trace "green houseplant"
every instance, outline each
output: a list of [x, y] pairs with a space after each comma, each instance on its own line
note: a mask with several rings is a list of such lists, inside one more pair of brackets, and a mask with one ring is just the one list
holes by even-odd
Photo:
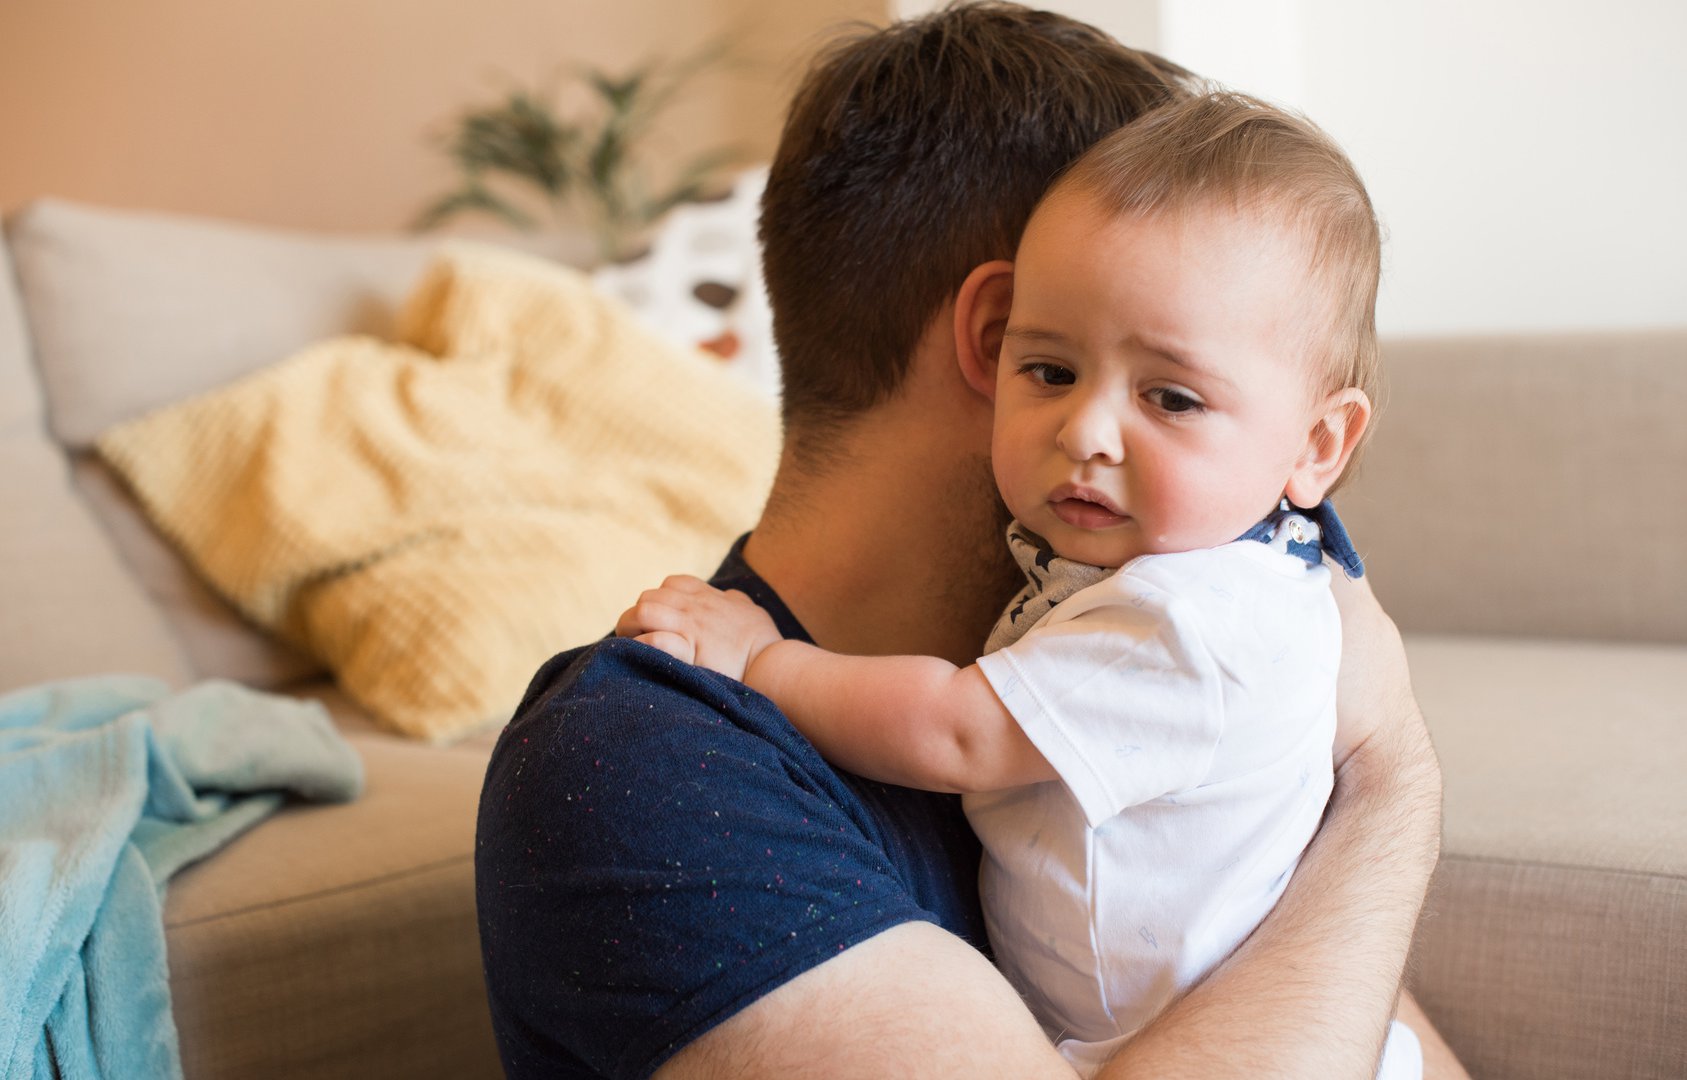
[[463, 112], [452, 121], [441, 142], [461, 177], [458, 186], [423, 209], [414, 226], [426, 231], [469, 211], [490, 214], [517, 228], [531, 230], [568, 221], [577, 213], [591, 230], [601, 257], [614, 262], [635, 253], [647, 228], [675, 206], [707, 195], [718, 171], [738, 156], [732, 147], [711, 148], [683, 163], [665, 183], [655, 183], [640, 151], [656, 119], [695, 78], [723, 60], [724, 49], [713, 45], [676, 61], [653, 61], [619, 77], [592, 66], [578, 69], [589, 104], [579, 115], [561, 116], [552, 94], [518, 86], [498, 100]]

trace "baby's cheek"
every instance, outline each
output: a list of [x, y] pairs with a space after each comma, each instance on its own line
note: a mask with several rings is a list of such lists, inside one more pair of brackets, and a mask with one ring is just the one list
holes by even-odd
[[1027, 462], [1035, 447], [1028, 447], [1024, 432], [1010, 426], [1006, 428], [998, 427], [992, 446], [992, 468], [998, 490], [1011, 513], [1022, 518], [1043, 501], [1041, 495], [1028, 478], [1034, 470]]
[[1152, 544], [1157, 551], [1179, 551], [1204, 546], [1205, 527], [1203, 501], [1197, 493], [1168, 482], [1166, 493], [1161, 500], [1161, 513], [1158, 521], [1152, 523]]
[[1233, 517], [1232, 493], [1223, 479], [1189, 463], [1174, 461], [1158, 462], [1148, 482], [1153, 486], [1152, 499], [1156, 512], [1149, 516], [1149, 542], [1155, 551], [1180, 551], [1214, 546], [1236, 539], [1230, 530], [1229, 518]]

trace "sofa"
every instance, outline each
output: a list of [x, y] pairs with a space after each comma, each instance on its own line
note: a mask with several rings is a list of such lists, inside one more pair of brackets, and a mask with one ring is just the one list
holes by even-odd
[[[1384, 602], [1405, 631], [1417, 688], [1446, 772], [1445, 845], [1410, 967], [1411, 988], [1478, 1078], [1680, 1077], [1687, 1074], [1687, 588], [1687, 327], [1646, 332], [1388, 341], [1389, 390], [1365, 467], [1340, 500]], [[164, 909], [175, 1017], [187, 1077], [479, 1076], [499, 1072], [482, 986], [473, 908], [472, 842], [477, 795], [495, 730], [442, 746], [409, 741], [374, 725], [315, 662], [244, 623], [164, 543], [90, 447], [113, 424], [236, 378], [334, 333], [390, 333], [395, 307], [435, 247], [424, 239], [321, 237], [46, 200], [10, 217], [0, 258], [0, 691], [73, 675], [121, 671], [152, 674], [179, 686], [215, 676], [321, 702], [365, 762], [367, 794], [347, 806], [288, 808], [171, 882]]]

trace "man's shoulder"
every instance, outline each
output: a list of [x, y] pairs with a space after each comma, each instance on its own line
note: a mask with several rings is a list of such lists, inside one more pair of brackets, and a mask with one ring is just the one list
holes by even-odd
[[[786, 742], [797, 734], [772, 703], [735, 680], [677, 660], [636, 640], [610, 635], [595, 642], [557, 654], [538, 668], [499, 743], [499, 751], [509, 748], [512, 735], [532, 741], [535, 735], [553, 735], [566, 729], [588, 733], [592, 727], [612, 727], [626, 737], [659, 740], [695, 724], [717, 727], [723, 722]], [[745, 536], [734, 544], [711, 580], [716, 587], [743, 590], [771, 615], [783, 636], [806, 641], [809, 636], [774, 591], [742, 559]]]
[[555, 656], [539, 669], [494, 750], [486, 781], [490, 789], [513, 778], [510, 768], [522, 768], [531, 780], [614, 767], [623, 773], [633, 769], [650, 781], [659, 773], [677, 773], [697, 766], [700, 759], [730, 752], [734, 758], [775, 759], [792, 755], [811, 756], [811, 750], [772, 702], [733, 679], [679, 661], [632, 639], [611, 637]]
[[663, 652], [628, 638], [609, 637], [556, 655], [538, 669], [506, 730], [542, 728], [568, 723], [577, 725], [622, 720], [661, 708], [664, 715], [711, 712], [730, 703], [732, 681], [705, 669], [681, 663]]

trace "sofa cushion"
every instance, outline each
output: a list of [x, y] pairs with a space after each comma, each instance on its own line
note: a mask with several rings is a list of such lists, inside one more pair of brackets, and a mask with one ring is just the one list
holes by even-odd
[[297, 683], [325, 672], [325, 665], [247, 622], [203, 581], [153, 526], [123, 483], [101, 461], [86, 455], [76, 455], [72, 467], [73, 486], [99, 520], [127, 566], [169, 626], [196, 678], [224, 678], [262, 689], [273, 689]]
[[65, 458], [48, 438], [42, 421], [40, 392], [29, 363], [29, 351], [4, 245], [0, 245], [0, 506], [5, 508], [4, 528], [0, 528], [0, 691], [61, 677], [117, 671], [155, 675], [178, 687], [188, 680], [189, 670], [171, 634], [115, 555], [104, 535], [71, 490]]
[[[436, 245], [427, 241], [330, 239], [164, 215], [109, 210], [44, 199], [28, 206], [7, 224], [38, 345], [36, 362], [46, 388], [51, 428], [62, 442], [79, 450], [114, 422], [224, 383], [280, 359], [304, 343], [341, 332], [391, 330], [392, 309]], [[194, 675], [227, 677], [261, 687], [278, 686], [323, 669], [320, 665], [244, 621], [212, 592], [137, 513], [133, 501], [97, 464], [77, 467], [75, 485], [174, 634]]]
[[1687, 978], [1687, 821], [1687, 694], [1687, 648], [1448, 637], [1409, 638], [1414, 681], [1441, 757], [1445, 780], [1444, 853], [1416, 946], [1412, 985], [1473, 1075], [1567, 1080], [1589, 1076], [1678, 1077], [1687, 1072], [1687, 1022], [1677, 995]]
[[1401, 626], [1415, 631], [1687, 642], [1687, 559], [1680, 555], [1687, 522], [1682, 476], [1687, 473], [1687, 425], [1680, 416], [1687, 394], [1687, 329], [1385, 342], [1387, 388], [1373, 444], [1352, 486], [1337, 499], [1359, 549], [1375, 572], [1377, 594]]
[[227, 382], [272, 363], [318, 339], [348, 332], [390, 333], [394, 309], [434, 248], [431, 241], [341, 239], [267, 230], [168, 215], [114, 211], [43, 199], [24, 208], [7, 225], [48, 404], [50, 428], [61, 444], [87, 450], [94, 438], [117, 422]]
[[498, 1076], [499, 1068], [483, 989], [474, 909], [472, 849], [476, 806], [488, 748], [435, 750], [386, 735], [353, 732], [348, 737], [366, 765], [366, 794], [355, 803], [334, 807], [290, 806], [206, 861], [183, 871], [170, 885], [164, 911], [173, 1000], [185, 1075], [241, 1077]]
[[28, 335], [16, 281], [5, 245], [0, 243], [0, 432], [9, 431], [20, 424], [40, 428], [42, 403], [38, 382], [33, 371]]

